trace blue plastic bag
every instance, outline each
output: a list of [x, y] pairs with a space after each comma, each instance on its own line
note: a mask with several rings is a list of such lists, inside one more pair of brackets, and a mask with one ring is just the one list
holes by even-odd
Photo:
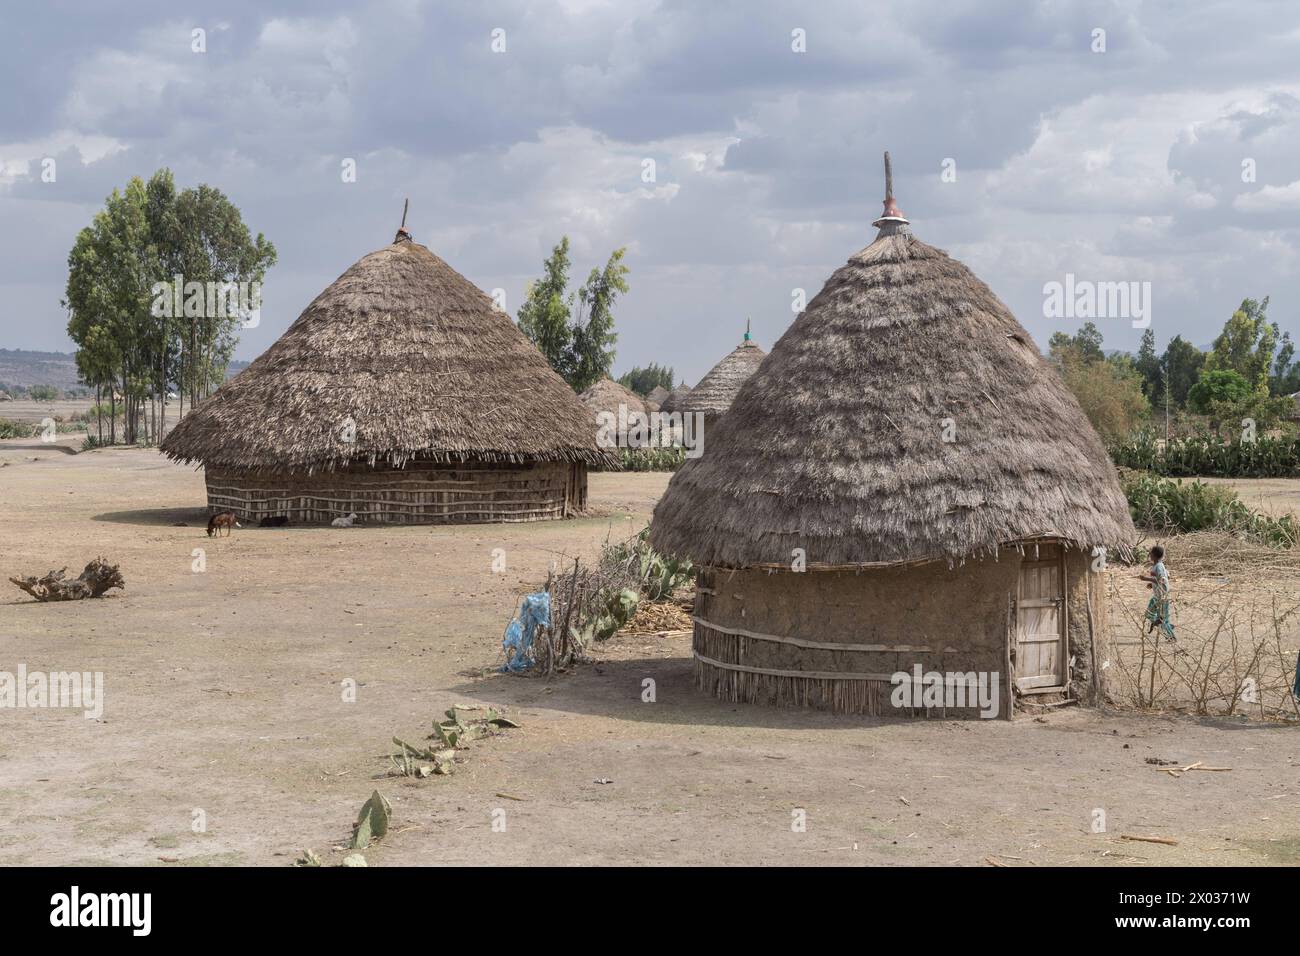
[[521, 672], [530, 668], [534, 663], [532, 647], [537, 628], [550, 626], [550, 595], [544, 591], [526, 595], [522, 600], [519, 612], [507, 626], [503, 640], [506, 662], [500, 669], [504, 672]]

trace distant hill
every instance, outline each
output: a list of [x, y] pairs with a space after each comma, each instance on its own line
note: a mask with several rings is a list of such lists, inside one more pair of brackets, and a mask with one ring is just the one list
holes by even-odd
[[[0, 348], [0, 387], [13, 386], [28, 388], [37, 385], [49, 385], [64, 390], [85, 388], [79, 384], [74, 355], [69, 353]], [[243, 370], [250, 363], [243, 361], [232, 361], [227, 372], [228, 378]]]

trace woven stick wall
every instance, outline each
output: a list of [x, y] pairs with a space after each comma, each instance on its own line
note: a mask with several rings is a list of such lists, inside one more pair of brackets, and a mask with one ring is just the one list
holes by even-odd
[[350, 468], [307, 475], [245, 472], [209, 467], [205, 473], [210, 511], [230, 510], [251, 523], [268, 516], [285, 516], [295, 523], [322, 523], [355, 512], [360, 523], [423, 524], [518, 522], [558, 519], [586, 508], [586, 466], [580, 463], [556, 462], [513, 464], [474, 462], [450, 464], [415, 460], [400, 468], [354, 466]]
[[803, 707], [828, 710], [834, 713], [879, 716], [920, 716], [943, 717], [976, 716], [976, 708], [895, 708], [891, 702], [893, 672], [852, 672], [766, 667], [745, 663], [747, 649], [754, 644], [781, 639], [774, 636], [724, 632], [696, 620], [693, 637], [694, 669], [697, 686], [706, 693], [732, 703], [742, 702], [787, 707]]

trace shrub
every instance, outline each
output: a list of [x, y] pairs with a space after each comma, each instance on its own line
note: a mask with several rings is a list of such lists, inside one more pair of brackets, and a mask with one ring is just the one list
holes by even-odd
[[22, 438], [33, 437], [33, 424], [0, 418], [0, 439], [11, 438]]
[[1275, 518], [1253, 510], [1241, 500], [1231, 488], [1194, 481], [1171, 480], [1148, 474], [1133, 473], [1122, 476], [1122, 482], [1134, 523], [1139, 527], [1153, 531], [1183, 533], [1210, 530], [1222, 530], [1240, 536], [1253, 538], [1277, 547], [1293, 547], [1300, 539], [1300, 525], [1292, 515]]

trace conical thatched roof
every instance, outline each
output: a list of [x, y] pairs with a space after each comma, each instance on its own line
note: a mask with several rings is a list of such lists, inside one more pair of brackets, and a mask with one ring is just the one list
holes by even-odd
[[[611, 458], [596, 446], [596, 430], [584, 405], [504, 312], [494, 309], [489, 297], [403, 230], [393, 244], [364, 256], [312, 301], [287, 331], [263, 354], [178, 423], [161, 446], [171, 458], [239, 469], [327, 470], [352, 460], [399, 465], [410, 459], [511, 461], [567, 460], [609, 464]], [[354, 423], [355, 441], [347, 442], [349, 421]]]
[[660, 405], [660, 410], [667, 413], [670, 413], [678, 410], [677, 406], [691, 391], [690, 386], [683, 382], [676, 389], [672, 390]]
[[620, 404], [626, 405], [626, 415], [630, 416], [634, 412], [648, 415], [648, 409], [645, 403], [638, 395], [611, 379], [605, 378], [581, 393], [579, 398], [589, 411], [589, 418], [594, 419], [595, 413], [608, 412], [618, 417]]
[[662, 407], [663, 403], [671, 393], [668, 389], [661, 385], [651, 390], [647, 397], [647, 401], [654, 404], [657, 407]]
[[1003, 303], [961, 263], [913, 237], [895, 208], [881, 220], [881, 235], [834, 273], [705, 437], [703, 456], [683, 464], [654, 512], [651, 540], [655, 547], [712, 567], [791, 566], [793, 548], [803, 548], [809, 566], [838, 566], [950, 559], [996, 552], [1000, 544], [1042, 536], [1059, 537], [1084, 548], [1102, 544], [1126, 550], [1136, 536], [1114, 467], [1077, 402]]
[[730, 407], [741, 387], [756, 371], [767, 354], [753, 342], [747, 329], [742, 343], [719, 362], [686, 394], [675, 403], [672, 411], [687, 413], [699, 412], [709, 415], [720, 415]]

